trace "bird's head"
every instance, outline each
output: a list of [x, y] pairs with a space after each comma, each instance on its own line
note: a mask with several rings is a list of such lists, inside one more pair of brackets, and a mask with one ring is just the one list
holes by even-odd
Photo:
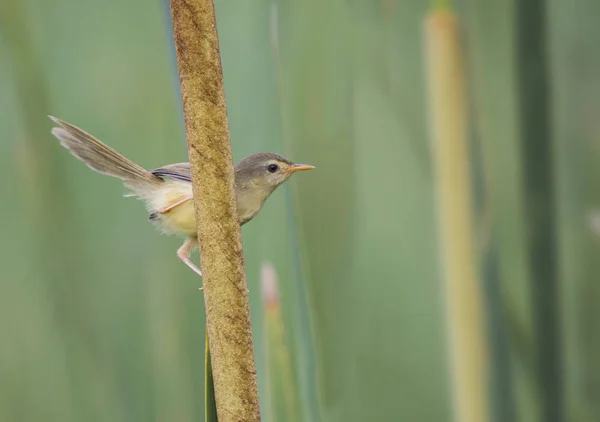
[[255, 189], [264, 193], [270, 194], [275, 188], [290, 178], [294, 172], [314, 169], [314, 166], [303, 164], [294, 164], [289, 160], [275, 153], [257, 153], [244, 158], [235, 166], [235, 178], [236, 186], [243, 189]]

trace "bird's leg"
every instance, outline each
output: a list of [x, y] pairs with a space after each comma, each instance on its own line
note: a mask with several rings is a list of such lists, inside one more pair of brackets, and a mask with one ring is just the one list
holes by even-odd
[[190, 268], [199, 275], [202, 276], [200, 269], [191, 261], [190, 256], [193, 250], [198, 244], [197, 239], [193, 237], [188, 237], [184, 242], [182, 246], [177, 250], [177, 255], [181, 261], [182, 261]]
[[158, 211], [161, 214], [165, 214], [172, 210], [174, 208], [192, 199], [192, 196], [188, 196], [174, 203], [163, 208]]

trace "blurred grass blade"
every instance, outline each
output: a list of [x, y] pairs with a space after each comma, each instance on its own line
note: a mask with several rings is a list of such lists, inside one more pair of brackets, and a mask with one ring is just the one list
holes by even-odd
[[[290, 268], [288, 275], [292, 276], [292, 266], [294, 270], [294, 276], [291, 285], [293, 291], [290, 295], [293, 301], [287, 309], [286, 315], [292, 315], [290, 331], [293, 339], [291, 348], [298, 374], [297, 383], [300, 405], [303, 410], [303, 416], [312, 422], [319, 422], [321, 418], [317, 386], [316, 367], [315, 341], [310, 312], [305, 311], [310, 308], [308, 300], [306, 279], [309, 272], [305, 257], [301, 248], [303, 228], [302, 221], [298, 216], [298, 210], [293, 206], [300, 201], [299, 191], [293, 189], [285, 191], [286, 210], [293, 264]], [[286, 90], [283, 62], [280, 45], [279, 22], [280, 10], [276, 2], [272, 2], [269, 7], [270, 18], [269, 23], [269, 36], [276, 76], [276, 89], [279, 106], [279, 112], [284, 150], [294, 156], [294, 134], [292, 133], [289, 94]], [[266, 319], [263, 324], [268, 325]]]
[[213, 378], [210, 354], [208, 335], [208, 331], [206, 335], [205, 362], [205, 422], [218, 422], [216, 403], [215, 396]]
[[557, 257], [556, 220], [555, 158], [550, 106], [553, 100], [549, 83], [550, 73], [546, 57], [548, 20], [547, 16], [548, 2], [536, 0], [520, 4], [516, 11], [516, 43], [519, 60], [517, 69], [519, 97], [521, 150], [526, 164], [523, 169], [526, 211], [525, 218], [528, 230], [528, 256], [531, 273], [531, 292], [535, 299], [532, 308], [535, 336], [535, 369], [539, 387], [541, 418], [544, 422], [559, 422], [564, 420], [563, 385], [563, 349], [560, 323], [561, 309]]
[[268, 370], [269, 400], [273, 421], [299, 422], [303, 420], [299, 405], [300, 396], [291, 359], [290, 351], [286, 345], [284, 323], [279, 297], [279, 291], [276, 272], [272, 264], [268, 262], [262, 264], [261, 273], [261, 286], [263, 299], [264, 325], [266, 344], [265, 352], [267, 356], [266, 363]]
[[434, 157], [440, 232], [440, 245], [444, 272], [445, 292], [452, 372], [452, 382], [455, 404], [456, 419], [462, 422], [481, 422], [489, 419], [487, 380], [488, 358], [485, 334], [485, 318], [482, 291], [475, 258], [472, 209], [473, 205], [469, 153], [467, 142], [467, 113], [464, 74], [458, 22], [454, 14], [446, 10], [435, 10], [427, 15], [425, 22], [426, 65], [429, 100], [430, 130]]

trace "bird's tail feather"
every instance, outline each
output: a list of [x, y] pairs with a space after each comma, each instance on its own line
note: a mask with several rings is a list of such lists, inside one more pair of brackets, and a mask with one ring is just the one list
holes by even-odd
[[115, 150], [79, 128], [62, 120], [49, 116], [52, 120], [60, 126], [52, 129], [52, 133], [71, 154], [82, 161], [89, 167], [99, 173], [115, 177], [121, 179], [127, 187], [134, 191], [136, 196], [144, 197], [161, 184], [163, 180], [130, 160]]

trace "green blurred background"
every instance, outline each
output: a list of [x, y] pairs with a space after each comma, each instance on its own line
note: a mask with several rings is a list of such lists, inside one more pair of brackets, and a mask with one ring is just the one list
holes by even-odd
[[[450, 421], [452, 413], [433, 183], [426, 118], [422, 28], [429, 4], [421, 0], [344, 1], [340, 0], [215, 0], [234, 158], [268, 149], [317, 166], [317, 171], [301, 174], [273, 195], [260, 215], [243, 232], [264, 421]], [[0, 166], [4, 169], [0, 189], [0, 421], [199, 421], [204, 419], [204, 313], [200, 282], [174, 255], [181, 239], [159, 236], [149, 224], [142, 204], [123, 197], [119, 182], [94, 174], [64, 151], [50, 134], [49, 113], [82, 127], [148, 169], [186, 158], [168, 4], [157, 0], [0, 0]], [[594, 213], [600, 201], [600, 95], [599, 2], [595, 0], [461, 1], [456, 3], [466, 54], [476, 195], [478, 250], [489, 328], [493, 421], [600, 421], [600, 310], [600, 242]], [[279, 300], [264, 302], [261, 290], [276, 281]]]

